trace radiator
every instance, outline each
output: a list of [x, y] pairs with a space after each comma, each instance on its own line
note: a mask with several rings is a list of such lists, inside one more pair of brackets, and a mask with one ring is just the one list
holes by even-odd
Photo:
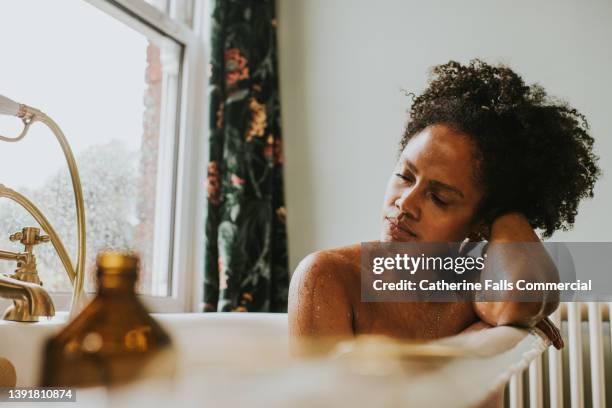
[[506, 389], [505, 405], [512, 408], [569, 407], [573, 408], [592, 407], [603, 408], [612, 406], [612, 326], [609, 319], [612, 314], [612, 303], [596, 302], [583, 303], [582, 302], [563, 303], [550, 319], [561, 329], [565, 344], [564, 350], [556, 350], [552, 346], [541, 356], [532, 362], [525, 372], [513, 376]]

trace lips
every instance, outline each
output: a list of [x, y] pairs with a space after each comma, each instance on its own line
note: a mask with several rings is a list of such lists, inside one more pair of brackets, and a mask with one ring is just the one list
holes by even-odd
[[419, 237], [410, 229], [406, 226], [399, 223], [395, 218], [385, 217], [385, 226], [388, 234], [393, 240], [400, 241], [406, 241], [415, 240]]

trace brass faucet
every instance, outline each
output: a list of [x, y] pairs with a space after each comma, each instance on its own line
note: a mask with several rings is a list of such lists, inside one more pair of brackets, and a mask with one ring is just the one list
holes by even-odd
[[0, 136], [0, 141], [17, 142], [25, 137], [31, 125], [37, 122], [45, 124], [53, 133], [62, 148], [70, 173], [76, 205], [77, 249], [76, 269], [73, 265], [59, 237], [44, 215], [34, 204], [21, 194], [0, 184], [0, 197], [6, 197], [16, 202], [29, 212], [49, 236], [41, 235], [37, 227], [27, 227], [11, 236], [11, 241], [20, 241], [25, 247], [25, 251], [20, 253], [5, 251], [0, 251], [0, 259], [17, 260], [17, 269], [12, 276], [0, 275], [0, 297], [13, 298], [14, 304], [5, 313], [4, 318], [10, 320], [36, 322], [39, 316], [54, 316], [54, 307], [49, 295], [42, 287], [36, 268], [36, 261], [32, 248], [37, 244], [50, 241], [56, 251], [73, 286], [73, 292], [70, 312], [71, 316], [79, 312], [83, 305], [84, 298], [83, 291], [86, 250], [85, 212], [81, 184], [75, 159], [65, 136], [57, 124], [42, 111], [26, 105], [16, 103], [0, 94], [0, 113], [20, 117], [25, 127], [17, 137]]
[[22, 231], [11, 235], [10, 240], [14, 242], [19, 240], [25, 247], [24, 252], [13, 252], [0, 250], [0, 259], [17, 261], [17, 268], [12, 276], [0, 275], [0, 297], [13, 299], [13, 304], [4, 313], [4, 320], [25, 321], [31, 322], [38, 321], [38, 316], [46, 316], [51, 317], [56, 313], [49, 294], [44, 290], [36, 268], [36, 258], [32, 251], [35, 245], [49, 241], [50, 237], [46, 235], [40, 235], [40, 229], [35, 227], [25, 227]]

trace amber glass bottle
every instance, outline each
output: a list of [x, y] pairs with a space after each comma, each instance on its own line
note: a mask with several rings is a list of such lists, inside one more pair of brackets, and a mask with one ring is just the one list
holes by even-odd
[[117, 252], [102, 252], [97, 259], [98, 293], [91, 303], [58, 334], [51, 338], [46, 344], [41, 386], [68, 386], [79, 387], [120, 385], [136, 379], [154, 376], [172, 376], [175, 368], [175, 355], [172, 349], [170, 338], [148, 313], [135, 294], [135, 287], [139, 262], [135, 255]]

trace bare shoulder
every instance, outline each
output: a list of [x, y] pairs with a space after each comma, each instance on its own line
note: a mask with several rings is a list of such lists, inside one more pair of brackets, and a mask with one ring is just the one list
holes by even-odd
[[302, 260], [296, 269], [295, 273], [299, 272], [302, 273], [315, 270], [317, 271], [324, 270], [328, 270], [332, 269], [338, 272], [336, 275], [341, 275], [343, 270], [350, 268], [354, 268], [358, 266], [360, 259], [360, 245], [358, 244], [335, 248], [311, 253]]
[[358, 276], [360, 253], [359, 244], [312, 253], [303, 259], [294, 272], [290, 283], [288, 308], [290, 332], [291, 336], [324, 335], [331, 335], [336, 336], [352, 334], [352, 305], [355, 295], [359, 296], [359, 291], [355, 292], [355, 282], [359, 281]]
[[299, 285], [303, 289], [315, 285], [322, 285], [335, 290], [345, 290], [352, 286], [358, 277], [360, 258], [360, 244], [319, 251], [310, 254], [301, 261], [294, 272], [291, 281], [292, 285]]

